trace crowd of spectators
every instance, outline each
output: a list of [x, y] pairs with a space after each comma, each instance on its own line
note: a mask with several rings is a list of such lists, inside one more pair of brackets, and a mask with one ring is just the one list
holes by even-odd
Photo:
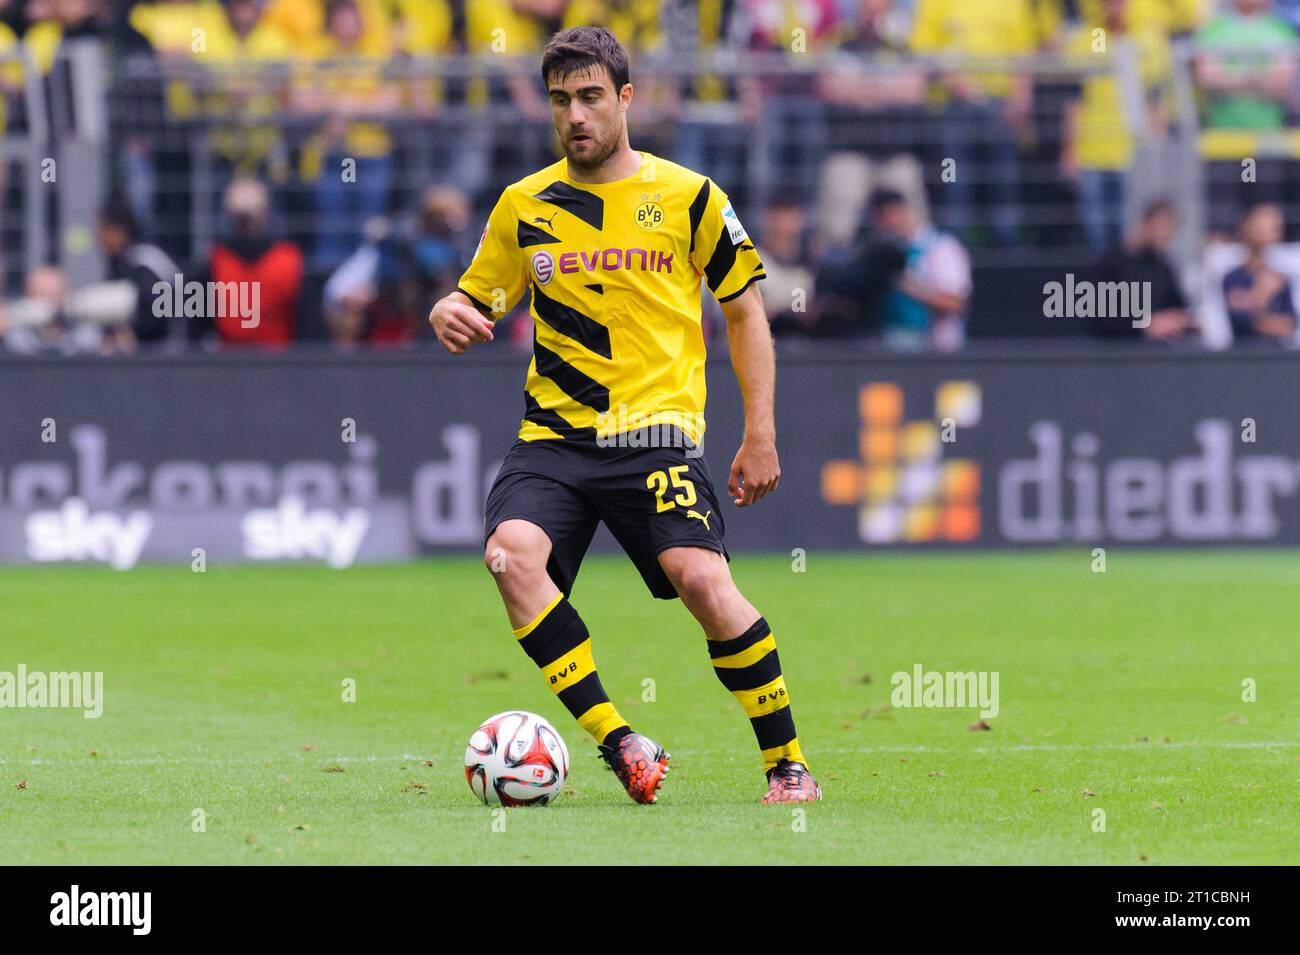
[[[147, 65], [114, 74], [111, 188], [95, 229], [109, 282], [132, 284], [141, 296], [130, 319], [77, 338], [57, 260], [4, 292], [29, 304], [9, 311], [8, 348], [127, 351], [187, 340], [274, 347], [321, 336], [344, 348], [425, 342], [427, 305], [450, 287], [472, 253], [483, 216], [504, 184], [555, 159], [547, 101], [534, 73], [537, 55], [552, 31], [583, 22], [609, 26], [631, 51], [638, 96], [632, 142], [711, 175], [730, 191], [768, 264], [763, 293], [777, 336], [801, 338], [877, 337], [899, 350], [961, 348], [980, 257], [1052, 247], [1078, 250], [1101, 276], [1153, 276], [1167, 303], [1142, 338], [1177, 339], [1198, 331], [1184, 279], [1170, 257], [1180, 206], [1168, 200], [1149, 201], [1132, 224], [1131, 172], [1141, 150], [1156, 148], [1172, 122], [1173, 47], [1191, 43], [1203, 126], [1214, 146], [1206, 160], [1210, 235], [1242, 239], [1245, 258], [1223, 280], [1223, 300], [1236, 337], [1295, 338], [1290, 284], [1265, 252], [1287, 238], [1286, 209], [1300, 204], [1300, 179], [1290, 156], [1266, 157], [1244, 178], [1232, 136], [1286, 130], [1298, 116], [1296, 45], [1300, 0], [141, 0], [0, 0], [0, 57], [23, 49], [39, 72], [48, 75], [67, 46], [90, 38], [109, 51], [110, 62]], [[254, 330], [222, 316], [189, 316], [183, 324], [154, 316], [142, 291], [175, 274], [200, 282], [260, 282], [262, 319]], [[718, 48], [792, 67], [762, 71], [678, 71], [655, 66]], [[25, 125], [22, 67], [0, 59], [0, 135]], [[428, 65], [450, 54], [517, 56], [527, 68], [467, 72]], [[1068, 78], [1016, 65], [1033, 57], [1086, 67]], [[13, 183], [0, 163], [0, 218], [12, 211]], [[43, 326], [30, 316], [38, 300], [62, 317]], [[213, 227], [202, 241], [192, 225], [208, 217]]]

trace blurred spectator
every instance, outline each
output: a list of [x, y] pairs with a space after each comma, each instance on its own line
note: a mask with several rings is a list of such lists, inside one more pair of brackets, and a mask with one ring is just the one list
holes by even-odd
[[[328, 20], [329, 0], [268, 0], [265, 13], [266, 23], [289, 38], [296, 49], [307, 50], [319, 43], [329, 33]], [[361, 33], [355, 45], [359, 55], [380, 59], [387, 57], [393, 51], [394, 31], [392, 19], [392, 6], [389, 0], [356, 0], [361, 22]], [[431, 7], [437, 0], [427, 0]]]
[[[160, 236], [170, 252], [189, 262], [194, 244], [193, 219], [192, 155], [185, 125], [197, 119], [197, 100], [190, 63], [196, 46], [220, 25], [222, 8], [214, 1], [159, 0], [135, 4], [128, 12], [130, 26], [147, 40], [156, 70], [157, 86], [117, 90], [119, 115], [138, 130], [129, 138], [123, 158], [128, 170], [124, 186], [140, 227]], [[165, 116], [166, 124], [159, 126], [158, 116]]]
[[[128, 66], [155, 58], [149, 40], [116, 9], [113, 0], [42, 0], [42, 4], [27, 4], [30, 25], [22, 39], [37, 71], [46, 76], [47, 110], [52, 137], [68, 136], [67, 126], [81, 117], [75, 104], [68, 101], [53, 102], [60, 93], [66, 98], [72, 85], [69, 65], [58, 66], [61, 58], [83, 45], [103, 48], [104, 62]], [[156, 191], [156, 146], [146, 129], [150, 119], [162, 114], [162, 86], [154, 77], [128, 73], [114, 83], [113, 96], [138, 106], [126, 115], [117, 130], [122, 140], [112, 159], [136, 216], [148, 223]], [[53, 76], [57, 66], [62, 75]]]
[[1271, 249], [1282, 240], [1283, 222], [1281, 210], [1274, 205], [1265, 203], [1252, 207], [1241, 225], [1241, 238], [1247, 252], [1247, 262], [1228, 273], [1223, 280], [1224, 299], [1233, 331], [1234, 340], [1265, 339], [1289, 343], [1295, 339], [1297, 317], [1289, 278], [1268, 264], [1267, 259]]
[[[1136, 132], [1164, 132], [1164, 92], [1169, 79], [1170, 61], [1168, 42], [1164, 34], [1151, 30], [1131, 31], [1126, 12], [1134, 0], [1099, 0], [1101, 18], [1081, 26], [1066, 46], [1066, 54], [1078, 60], [1101, 56], [1108, 62], [1107, 72], [1083, 77], [1080, 98], [1066, 107], [1061, 165], [1064, 178], [1077, 179], [1080, 216], [1090, 251], [1097, 256], [1120, 243], [1123, 233], [1127, 172], [1133, 164], [1136, 147]], [[1134, 57], [1146, 94], [1143, 104], [1146, 116], [1128, 116], [1116, 71]], [[1095, 29], [1104, 30], [1099, 51]]]
[[454, 187], [434, 186], [427, 189], [421, 200], [417, 231], [409, 240], [407, 257], [414, 282], [413, 302], [420, 308], [419, 319], [425, 319], [425, 305], [453, 291], [461, 273], [473, 256], [475, 237], [470, 230], [471, 210], [467, 195]]
[[[157, 59], [167, 67], [166, 106], [170, 119], [187, 120], [194, 118], [198, 111], [199, 94], [195, 91], [193, 71], [188, 69], [192, 58], [206, 55], [207, 39], [222, 32], [225, 19], [221, 4], [215, 0], [158, 0], [136, 4], [130, 11], [129, 22], [148, 42]], [[67, 0], [55, 0], [56, 4]]]
[[131, 352], [139, 345], [152, 346], [166, 341], [174, 328], [179, 329], [177, 337], [183, 337], [183, 331], [166, 317], [155, 315], [153, 306], [156, 299], [155, 285], [160, 282], [172, 287], [180, 272], [174, 262], [157, 246], [140, 241], [138, 225], [130, 208], [121, 200], [113, 199], [102, 208], [98, 216], [97, 237], [100, 249], [106, 259], [108, 280], [130, 281], [136, 292], [134, 313], [127, 324], [108, 328], [104, 331], [108, 350]]
[[[15, 123], [11, 123], [11, 117], [20, 114], [25, 77], [23, 65], [18, 59], [5, 61], [0, 59], [0, 137], [14, 132]], [[0, 226], [5, 223], [7, 215], [20, 214], [20, 209], [9, 209], [8, 197], [9, 163], [7, 159], [0, 159]], [[18, 56], [21, 52], [17, 34], [9, 24], [0, 19], [0, 58]], [[0, 228], [0, 300], [4, 297], [9, 282], [5, 263], [12, 251], [13, 238]], [[13, 14], [11, 0], [0, 0], [0, 15], [7, 17]]]
[[1272, 13], [1270, 0], [1231, 0], [1231, 6], [1205, 24], [1197, 34], [1200, 55], [1197, 62], [1197, 79], [1207, 94], [1205, 126], [1212, 129], [1278, 129], [1284, 125], [1296, 78], [1296, 62], [1292, 50], [1296, 37], [1295, 29]]
[[[460, 147], [473, 162], [462, 167], [477, 173], [476, 178], [456, 177], [477, 203], [490, 196], [494, 202], [503, 182], [514, 181], [556, 160], [549, 99], [537, 75], [537, 60], [549, 36], [557, 31], [568, 0], [474, 0], [465, 6], [465, 46], [468, 53], [486, 56], [532, 57], [527, 67], [502, 77], [472, 79], [466, 94], [467, 105], [476, 110], [492, 110], [485, 121], [472, 123], [462, 132]], [[514, 111], [498, 109], [513, 104]]]
[[[1129, 29], [1135, 33], [1149, 30], [1163, 34], [1167, 37], [1190, 33], [1200, 26], [1207, 12], [1225, 0], [1130, 0], [1126, 13]], [[1101, 8], [1106, 0], [1078, 0], [1079, 13], [1085, 22], [1096, 23], [1102, 18]]]
[[612, 31], [631, 54], [652, 50], [658, 46], [660, 41], [660, 0], [568, 0], [563, 16], [562, 24], [565, 29], [582, 25], [602, 26]]
[[[778, 187], [793, 191], [806, 204], [814, 202], [826, 144], [826, 117], [813, 74], [796, 71], [778, 75], [766, 75], [759, 79], [747, 77], [740, 82], [741, 118], [746, 124], [761, 123], [761, 141], [766, 143], [765, 180], [759, 184], [760, 195], [753, 198], [764, 206]], [[740, 12], [746, 46], [757, 53], [782, 54], [788, 62], [795, 63], [833, 47], [839, 18], [836, 0], [743, 0]]]
[[451, 52], [456, 15], [452, 8], [452, 0], [392, 0], [395, 18], [392, 25], [391, 41], [396, 51], [415, 56], [425, 56]]
[[783, 333], [799, 332], [818, 338], [860, 338], [880, 332], [885, 300], [892, 292], [905, 266], [903, 250], [896, 243], [882, 240], [876, 235], [869, 218], [862, 223], [851, 247], [832, 246], [817, 258], [814, 274], [816, 293], [813, 324], [782, 328]]
[[[219, 29], [223, 16], [220, 3], [215, 0], [149, 0], [133, 5], [129, 15], [131, 25], [148, 39], [154, 50], [160, 57], [180, 61], [188, 58], [195, 50], [196, 45], [201, 46], [212, 32]], [[55, 0], [56, 5], [66, 0]]]
[[[137, 6], [132, 16], [162, 53], [167, 75], [166, 102], [170, 134], [159, 154], [159, 178], [163, 200], [153, 234], [179, 259], [187, 263], [210, 239], [225, 189], [235, 176], [260, 176], [282, 185], [289, 179], [289, 161], [282, 131], [288, 72], [287, 62], [296, 53], [288, 38], [262, 16], [265, 0], [225, 0], [203, 3], [154, 3]], [[138, 114], [142, 106], [124, 103], [123, 114]]]
[[454, 289], [456, 281], [471, 257], [473, 236], [469, 231], [470, 209], [467, 197], [455, 187], [435, 186], [425, 190], [416, 222], [394, 234], [385, 221], [373, 220], [367, 226], [367, 242], [336, 270], [324, 287], [325, 312], [331, 340], [339, 345], [403, 343], [426, 333], [428, 305]]
[[1274, 0], [1274, 12], [1295, 30], [1300, 31], [1300, 0]]
[[757, 243], [767, 277], [758, 287], [775, 335], [810, 334], [816, 318], [812, 308], [814, 293], [814, 276], [810, 252], [805, 207], [791, 195], [777, 196], [769, 206], [765, 216], [761, 242]]
[[63, 313], [66, 291], [66, 284], [62, 273], [56, 266], [43, 266], [29, 272], [24, 283], [24, 299], [6, 305], [4, 321], [0, 328], [4, 335], [4, 347], [13, 353], [32, 354], [54, 350], [70, 351], [85, 350], [73, 347], [73, 341], [64, 338], [70, 327]]
[[818, 231], [830, 244], [845, 245], [857, 231], [868, 198], [877, 188], [888, 187], [904, 194], [915, 208], [925, 210], [924, 178], [916, 151], [926, 89], [925, 72], [900, 60], [906, 49], [906, 37], [894, 0], [855, 0], [856, 15], [850, 32], [819, 79], [820, 92], [827, 105], [829, 155], [822, 173], [817, 215]]
[[[675, 162], [707, 175], [716, 182], [727, 184], [728, 193], [738, 209], [748, 209], [751, 203], [745, 166], [752, 136], [752, 121], [741, 117], [738, 105], [738, 88], [734, 79], [716, 72], [701, 71], [679, 78], [678, 99], [673, 115], [674, 144], [668, 154]], [[665, 31], [670, 38], [673, 55], [688, 62], [702, 53], [733, 45], [738, 0], [669, 0], [664, 5]]]
[[[1066, 36], [1065, 23], [1068, 14], [1071, 18], [1077, 15], [1078, 0], [1029, 0], [1036, 38], [1036, 47], [1041, 51], [1058, 51]], [[1154, 0], [1159, 4], [1165, 0]]]
[[217, 68], [218, 74], [211, 80], [210, 94], [202, 106], [202, 114], [217, 122], [208, 134], [212, 154], [217, 160], [216, 196], [222, 194], [232, 177], [265, 175], [282, 184], [288, 175], [285, 147], [274, 115], [284, 104], [286, 91], [285, 76], [273, 67], [292, 58], [295, 51], [289, 38], [264, 16], [265, 0], [222, 0], [224, 16], [208, 34], [203, 50], [192, 53], [194, 60]]
[[43, 265], [28, 273], [23, 288], [23, 298], [5, 305], [3, 320], [0, 324], [6, 350], [25, 355], [34, 355], [41, 352], [59, 352], [69, 355], [80, 352], [93, 352], [99, 347], [99, 327], [71, 321], [65, 310], [68, 299], [68, 284], [61, 269], [54, 265]]
[[[988, 192], [993, 239], [1005, 248], [1017, 244], [1021, 217], [1019, 143], [1028, 128], [1033, 91], [1028, 76], [1010, 65], [991, 71], [953, 70], [940, 73], [938, 86], [943, 105], [939, 130], [941, 158], [955, 162], [955, 175], [940, 186], [946, 225], [969, 239], [976, 221], [977, 186], [982, 184]], [[959, 54], [967, 57], [1010, 59], [1037, 51], [1040, 26], [1029, 0], [917, 0], [911, 46], [915, 52], [929, 54]]]
[[292, 242], [272, 238], [269, 233], [270, 198], [266, 186], [256, 180], [236, 179], [225, 192], [225, 211], [232, 225], [229, 235], [213, 245], [209, 258], [208, 281], [227, 287], [237, 288], [242, 299], [256, 302], [256, 314], [251, 321], [227, 308], [224, 314], [206, 316], [222, 342], [230, 345], [285, 346], [294, 340], [303, 274], [303, 255]]
[[965, 340], [965, 314], [972, 287], [972, 280], [969, 256], [956, 237], [925, 226], [901, 194], [883, 189], [871, 199], [872, 220], [877, 233], [884, 242], [896, 246], [901, 253], [902, 268], [883, 303], [882, 334], [886, 346], [901, 350], [918, 350], [930, 348], [950, 352], [962, 346]]
[[[19, 102], [19, 98], [24, 86], [24, 72], [22, 64], [17, 59], [0, 63], [0, 136], [8, 130], [8, 117]], [[0, 19], [0, 57], [19, 56], [19, 42], [17, 34], [9, 24]], [[0, 0], [0, 14], [10, 13], [11, 0]]]
[[[1059, 168], [1064, 150], [1064, 130], [1060, 119], [1069, 104], [1078, 98], [1078, 78], [1050, 71], [1034, 71], [1029, 78], [1031, 107], [1022, 134], [1021, 162], [1027, 173], [1021, 188], [1021, 206], [1026, 212], [1020, 241], [1026, 246], [1072, 244], [1075, 240], [1055, 210], [1076, 204], [1076, 192], [1073, 184], [1048, 172]], [[1036, 31], [1037, 52], [1041, 56], [1059, 59], [1079, 17], [1079, 3], [1075, 0], [1030, 0]]]
[[[1281, 158], [1257, 157], [1250, 180], [1243, 182], [1240, 138], [1235, 132], [1280, 130], [1284, 127], [1296, 80], [1295, 29], [1272, 13], [1269, 0], [1230, 0], [1230, 6], [1203, 26], [1197, 34], [1199, 52], [1195, 73], [1205, 96], [1204, 125], [1206, 129], [1203, 146], [1214, 159], [1206, 164], [1208, 226], [1220, 237], [1229, 233], [1245, 208], [1260, 202], [1281, 202], [1285, 198], [1287, 181], [1293, 177], [1295, 163]], [[1226, 141], [1214, 135], [1220, 131], [1228, 131]]]
[[1149, 202], [1144, 209], [1140, 221], [1125, 246], [1114, 249], [1099, 260], [1093, 270], [1096, 283], [1149, 283], [1148, 313], [1151, 320], [1146, 328], [1134, 327], [1131, 319], [1097, 319], [1089, 326], [1092, 333], [1103, 337], [1158, 340], [1183, 338], [1193, 328], [1188, 303], [1169, 257], [1169, 250], [1177, 234], [1178, 220], [1176, 208], [1170, 199], [1161, 198]]
[[350, 349], [370, 339], [371, 326], [375, 323], [375, 312], [382, 310], [386, 312], [386, 303], [381, 302], [378, 287], [381, 255], [380, 244], [386, 239], [389, 226], [386, 220], [375, 218], [366, 223], [364, 243], [338, 267], [327, 281], [323, 290], [325, 319], [331, 342], [340, 347]]
[[401, 158], [389, 204], [401, 208], [414, 204], [418, 197], [418, 185], [425, 177], [408, 175], [412, 170], [439, 170], [442, 177], [471, 189], [484, 175], [488, 159], [482, 148], [469, 148], [466, 142], [484, 135], [477, 131], [470, 133], [465, 118], [454, 109], [464, 100], [465, 77], [449, 76], [438, 65], [431, 68], [415, 61], [457, 53], [457, 21], [451, 0], [392, 0], [394, 58], [397, 68], [410, 71], [398, 80], [403, 90], [400, 120], [394, 129], [395, 151]]
[[301, 69], [293, 94], [294, 106], [303, 113], [324, 117], [322, 126], [303, 149], [301, 159], [302, 178], [315, 182], [314, 201], [316, 243], [312, 263], [317, 272], [328, 272], [354, 251], [361, 242], [363, 223], [386, 212], [393, 167], [392, 140], [382, 120], [401, 107], [401, 90], [386, 73], [383, 63], [370, 59], [366, 48], [364, 24], [357, 0], [330, 0], [325, 15], [326, 32], [303, 52], [309, 64]]
[[[776, 333], [824, 338], [882, 333], [896, 347], [952, 347], [961, 341], [970, 276], [963, 245], [928, 228], [927, 197], [944, 225], [977, 245], [1017, 243], [1026, 266], [1084, 232], [1102, 280], [1151, 282], [1153, 319], [1150, 329], [1098, 328], [1098, 333], [1162, 339], [1192, 331], [1168, 252], [1177, 217], [1170, 207], [1148, 209], [1126, 237], [1122, 219], [1135, 191], [1184, 189], [1199, 147], [1208, 163], [1208, 223], [1227, 233], [1247, 206], [1300, 199], [1296, 162], [1280, 159], [1296, 112], [1295, 0], [498, 0], [0, 0], [0, 55], [24, 48], [45, 78], [47, 116], [65, 124], [95, 98], [69, 86], [68, 54], [79, 41], [106, 43], [107, 107], [106, 169], [93, 194], [122, 196], [100, 215], [97, 233], [112, 279], [144, 288], [150, 276], [183, 270], [217, 232], [212, 264], [238, 275], [269, 266], [257, 252], [302, 247], [312, 255], [309, 294], [264, 329], [223, 328], [231, 337], [282, 342], [314, 334], [318, 286], [327, 275], [327, 328], [339, 343], [407, 342], [424, 334], [428, 298], [438, 297], [474, 239], [461, 222], [502, 184], [555, 159], [547, 98], [536, 74], [536, 57], [550, 32], [581, 21], [609, 25], [633, 52], [641, 144], [723, 182], [761, 241], [770, 279], [761, 286]], [[37, 346], [81, 350], [92, 335], [117, 350], [163, 342], [170, 328], [139, 295], [133, 319], [86, 317], [79, 304], [87, 279], [68, 256], [63, 269], [34, 276], [41, 303], [61, 301], [49, 326], [22, 319], [13, 326]], [[1224, 282], [1240, 251], [1205, 273], [1196, 300], [1215, 299], [1215, 325], [1228, 335], [1220, 289], [1236, 304], [1231, 317], [1240, 337], [1289, 338], [1295, 327], [1285, 260], [1259, 253]], [[30, 190], [11, 160], [0, 160], [0, 252], [10, 293], [22, 284], [25, 197], [36, 192], [54, 256], [62, 255], [68, 190]], [[1194, 65], [1203, 136], [1182, 135], [1157, 158], [1143, 150], [1162, 129], [1172, 64], [1167, 37], [1197, 29]], [[217, 226], [226, 185], [251, 177], [269, 184], [272, 215], [257, 237]], [[0, 63], [0, 135], [25, 133], [26, 88], [18, 65]], [[655, 61], [638, 53], [671, 53], [673, 145], [655, 150]], [[1067, 67], [1031, 70], [1017, 59], [1044, 48], [1111, 62], [1106, 72], [1079, 77]], [[702, 71], [678, 71], [720, 47], [786, 61], [772, 72], [732, 71], [728, 54]], [[482, 57], [482, 68], [415, 61], [463, 51]], [[147, 56], [153, 72], [121, 68], [123, 55]], [[299, 242], [277, 244], [283, 211]], [[1255, 211], [1242, 229], [1259, 233], [1269, 216]], [[1254, 156], [1255, 180], [1243, 183], [1241, 156]], [[808, 289], [808, 311], [792, 309], [794, 289]], [[1094, 50], [1090, 29], [1105, 30], [1106, 53]], [[365, 224], [389, 217], [393, 225], [381, 236]], [[274, 256], [277, 275], [304, 270]], [[912, 52], [951, 58], [917, 66]], [[430, 179], [462, 188], [421, 191]], [[263, 324], [272, 298], [262, 286]]]
[[[446, 78], [442, 70], [414, 70], [410, 76], [399, 80], [404, 89], [403, 117], [414, 121], [421, 135], [407, 136], [408, 148], [422, 149], [421, 155], [408, 157], [423, 169], [433, 168], [434, 161], [430, 155], [441, 139], [458, 138], [454, 125], [443, 116], [449, 96], [460, 95], [464, 85], [460, 78]], [[392, 0], [394, 17], [392, 39], [395, 58], [444, 56], [455, 52], [455, 25], [450, 0]], [[443, 169], [455, 166], [456, 149], [445, 149], [445, 155], [452, 157], [452, 161], [442, 161]]]

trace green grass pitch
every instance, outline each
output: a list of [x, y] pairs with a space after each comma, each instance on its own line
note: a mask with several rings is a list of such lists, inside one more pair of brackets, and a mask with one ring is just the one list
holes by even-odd
[[[703, 636], [679, 602], [653, 601], [622, 557], [589, 558], [573, 599], [590, 626], [602, 680], [626, 718], [673, 753], [673, 770], [655, 807], [633, 805], [513, 640], [487, 572], [471, 557], [337, 571], [308, 566], [144, 567], [125, 573], [83, 566], [0, 570], [0, 669], [104, 671], [106, 708], [98, 721], [71, 710], [0, 709], [0, 863], [632, 863], [1201, 864], [1300, 863], [1300, 559], [1283, 552], [1131, 553], [1111, 550], [1106, 573], [1092, 573], [1087, 553], [809, 555], [805, 573], [781, 557], [737, 556], [732, 568], [742, 589], [774, 626], [804, 749], [827, 795], [800, 819], [788, 808], [757, 805], [764, 784], [749, 723], [711, 672]], [[465, 742], [483, 717], [510, 708], [532, 709], [551, 720], [566, 739], [573, 761], [567, 788], [550, 807], [506, 811], [501, 821], [471, 797], [461, 768]], [[929, 670], [998, 671], [1001, 713], [979, 732], [975, 709], [889, 708], [891, 675], [919, 663]], [[1242, 680], [1256, 681], [1257, 701], [1242, 701]], [[342, 701], [345, 679], [356, 680], [356, 702]], [[195, 809], [204, 811], [206, 831], [194, 832]], [[646, 679], [654, 681], [654, 702], [642, 701]]]

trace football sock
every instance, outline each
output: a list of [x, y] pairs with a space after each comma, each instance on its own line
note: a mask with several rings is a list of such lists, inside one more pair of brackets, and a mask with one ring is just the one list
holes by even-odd
[[788, 695], [780, 666], [774, 638], [765, 619], [761, 616], [745, 633], [732, 639], [708, 642], [711, 659], [718, 678], [740, 703], [751, 722], [767, 770], [773, 769], [782, 758], [807, 765], [798, 742]]
[[593, 659], [589, 632], [584, 622], [562, 593], [558, 594], [531, 623], [513, 631], [522, 648], [539, 668], [551, 689], [582, 727], [603, 745], [612, 745], [631, 732], [629, 725], [618, 713], [602, 687]]

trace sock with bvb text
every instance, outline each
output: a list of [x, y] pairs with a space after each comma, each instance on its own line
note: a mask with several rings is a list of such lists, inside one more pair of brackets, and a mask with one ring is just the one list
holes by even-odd
[[773, 769], [782, 758], [808, 766], [799, 745], [774, 638], [765, 619], [761, 616], [744, 634], [728, 640], [708, 642], [711, 659], [718, 678], [740, 703], [751, 723], [767, 770]]
[[598, 677], [591, 650], [590, 635], [584, 622], [562, 593], [558, 594], [528, 625], [513, 631], [523, 649], [539, 668], [551, 689], [582, 727], [600, 743], [611, 747], [631, 732], [629, 725], [619, 714], [607, 696]]

